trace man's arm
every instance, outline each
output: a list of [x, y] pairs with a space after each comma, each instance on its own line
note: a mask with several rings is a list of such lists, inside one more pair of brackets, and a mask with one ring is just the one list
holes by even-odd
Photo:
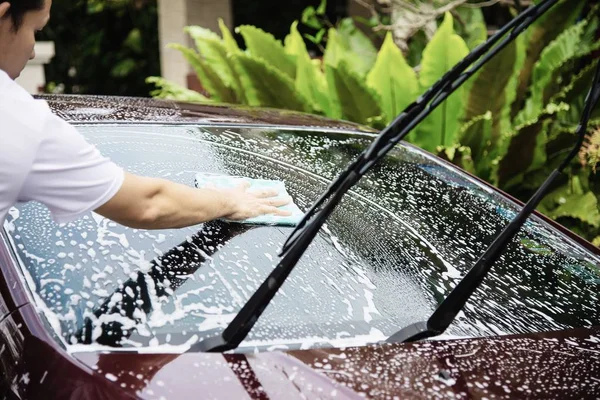
[[247, 185], [232, 189], [224, 190], [218, 189], [197, 189], [162, 179], [142, 177], [126, 173], [123, 184], [118, 192], [107, 202], [95, 210], [98, 214], [129, 227], [147, 229], [161, 229], [178, 228], [193, 225], [223, 217], [235, 220], [241, 220], [265, 214], [289, 215], [289, 212], [276, 208], [289, 203], [290, 199], [283, 199], [272, 197], [277, 195], [277, 191], [264, 191], [252, 193], [246, 191]]
[[271, 198], [278, 193], [268, 192], [253, 194], [247, 193], [244, 187], [227, 190], [198, 189], [161, 179], [142, 177], [128, 174], [104, 156], [79, 133], [71, 124], [52, 114], [46, 103], [34, 100], [27, 93], [26, 106], [19, 107], [18, 122], [24, 124], [29, 117], [20, 110], [35, 109], [40, 123], [35, 126], [26, 126], [21, 130], [36, 140], [32, 163], [27, 163], [28, 172], [17, 197], [21, 201], [39, 201], [49, 208], [56, 222], [63, 223], [72, 221], [93, 210], [106, 217], [127, 226], [148, 229], [164, 229], [184, 227], [224, 217], [229, 219], [240, 220], [264, 214], [290, 215], [276, 207], [287, 204], [290, 200]]

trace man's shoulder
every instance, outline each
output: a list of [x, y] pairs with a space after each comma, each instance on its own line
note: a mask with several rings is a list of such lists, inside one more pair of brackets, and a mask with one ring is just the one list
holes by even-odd
[[0, 120], [6, 129], [6, 134], [14, 134], [9, 130], [16, 129], [22, 130], [24, 129], [33, 131], [42, 134], [43, 128], [47, 121], [52, 115], [51, 111], [45, 101], [35, 99], [19, 85], [7, 76], [4, 72], [0, 72]]

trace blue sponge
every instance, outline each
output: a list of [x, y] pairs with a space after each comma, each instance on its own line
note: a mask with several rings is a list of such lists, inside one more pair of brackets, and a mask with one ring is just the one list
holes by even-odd
[[[289, 196], [285, 187], [284, 182], [276, 180], [255, 179], [244, 177], [221, 175], [205, 173], [198, 173], [195, 178], [195, 187], [202, 188], [212, 184], [218, 188], [231, 188], [236, 186], [245, 181], [250, 182], [249, 190], [275, 189], [278, 193], [278, 197], [282, 197]], [[286, 216], [264, 215], [240, 221], [230, 221], [240, 223], [260, 225], [269, 225], [296, 226], [301, 220], [304, 214], [293, 201], [279, 208], [283, 210], [290, 211], [292, 215]]]

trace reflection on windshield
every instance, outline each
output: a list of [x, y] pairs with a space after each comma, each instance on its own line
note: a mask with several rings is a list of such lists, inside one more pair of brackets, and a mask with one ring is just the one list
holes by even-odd
[[110, 346], [121, 346], [124, 339], [129, 338], [137, 329], [140, 324], [144, 324], [153, 308], [153, 300], [159, 303], [169, 296], [174, 294], [177, 289], [193, 276], [197, 269], [217, 252], [220, 247], [232, 237], [252, 228], [248, 225], [230, 224], [218, 221], [214, 221], [204, 225], [201, 231], [192, 237], [151, 262], [150, 271], [138, 271], [135, 277], [125, 282], [94, 311], [92, 317], [86, 317], [83, 327], [77, 332], [76, 336], [79, 342], [85, 344], [97, 343]]
[[[356, 344], [383, 339], [401, 327], [427, 317], [479, 256], [517, 209], [489, 190], [411, 147], [399, 146], [346, 196], [248, 337], [244, 345], [307, 347], [350, 342]], [[37, 303], [66, 344], [100, 344], [119, 347], [178, 346], [215, 335], [223, 329], [277, 263], [277, 251], [292, 230], [285, 227], [248, 227], [217, 222], [179, 230], [147, 231], [126, 228], [93, 214], [65, 226], [56, 226], [43, 206], [32, 202], [11, 210], [6, 227], [36, 296]], [[283, 180], [298, 205], [305, 210], [342, 168], [355, 158], [371, 139], [364, 136], [241, 128], [197, 128], [181, 126], [95, 126], [81, 126], [79, 130], [104, 153], [133, 173], [162, 177], [192, 186], [197, 171]], [[565, 239], [534, 218], [511, 244], [481, 288], [448, 331], [450, 335], [473, 336], [540, 331], [600, 323], [597, 308], [600, 263], [596, 257]]]

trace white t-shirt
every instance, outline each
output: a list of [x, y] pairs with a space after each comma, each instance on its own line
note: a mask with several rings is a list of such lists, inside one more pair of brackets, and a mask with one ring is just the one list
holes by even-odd
[[45, 101], [35, 99], [16, 83], [4, 72], [0, 70], [0, 228], [8, 211], [16, 202], [37, 201], [47, 206], [56, 222], [61, 223], [69, 222], [102, 205], [112, 198], [120, 188], [124, 179], [124, 171], [105, 157], [82, 137], [73, 126], [53, 114]]

